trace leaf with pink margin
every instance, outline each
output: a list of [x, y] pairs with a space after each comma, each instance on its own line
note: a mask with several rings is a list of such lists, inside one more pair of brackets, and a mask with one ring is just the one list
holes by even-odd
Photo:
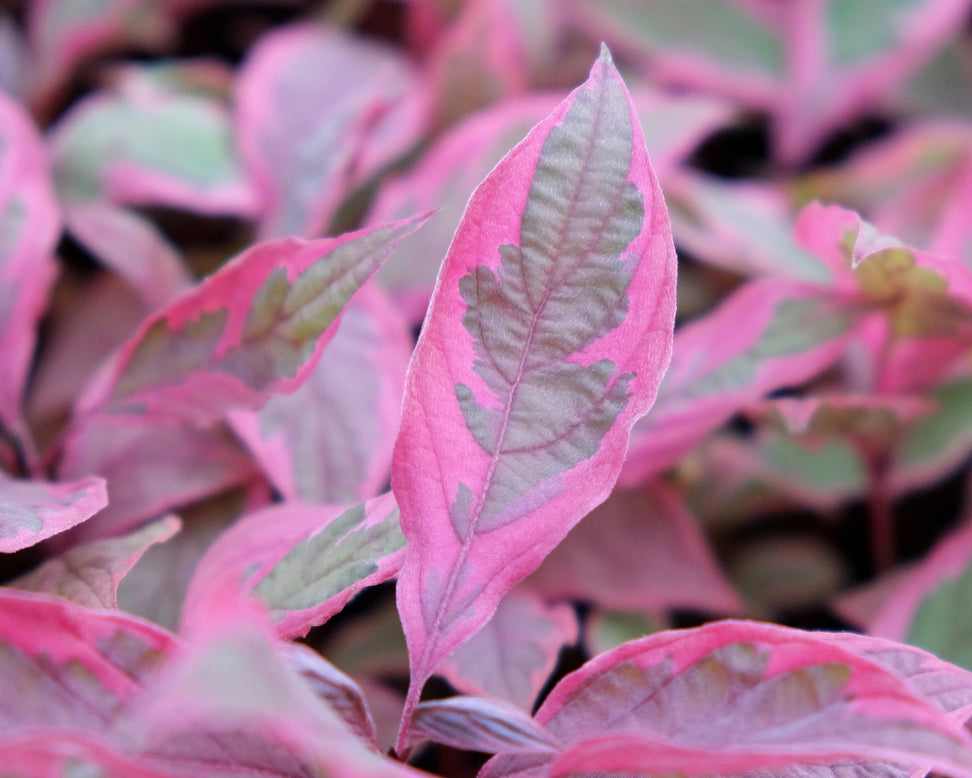
[[89, 519], [107, 504], [107, 495], [104, 480], [94, 476], [75, 481], [55, 483], [13, 479], [0, 471], [0, 553], [11, 553], [34, 545]]
[[492, 617], [483, 628], [452, 654], [436, 671], [462, 692], [507, 700], [524, 710], [529, 710], [556, 666], [561, 649], [576, 642], [578, 638], [577, 618], [572, 608], [567, 604], [549, 605], [528, 586], [517, 587], [502, 599]]
[[123, 716], [124, 707], [141, 691], [145, 682], [175, 650], [176, 641], [173, 636], [152, 624], [118, 612], [92, 610], [60, 598], [0, 588], [0, 686], [5, 704], [0, 712], [0, 726], [6, 735], [40, 728], [67, 729], [107, 736]]
[[398, 509], [392, 494], [388, 493], [356, 506], [318, 506], [295, 503], [280, 504], [250, 514], [224, 533], [200, 561], [187, 595], [183, 624], [194, 624], [206, 620], [227, 580], [258, 597], [271, 612], [277, 632], [284, 640], [304, 635], [312, 627], [323, 623], [340, 610], [361, 589], [388, 580], [397, 574], [402, 560], [405, 541], [398, 526]]
[[827, 635], [754, 622], [715, 622], [696, 629], [664, 632], [622, 646], [587, 663], [558, 683], [534, 717], [562, 745], [563, 752], [554, 759], [497, 756], [482, 770], [480, 777], [559, 775], [584, 771], [634, 772], [640, 775], [687, 774], [741, 775], [764, 769], [783, 776], [802, 774], [805, 765], [818, 765], [822, 775], [841, 764], [864, 772], [891, 769], [888, 763], [931, 769], [959, 778], [972, 772], [972, 737], [895, 673], [841, 646]]
[[185, 773], [181, 771], [173, 772], [163, 767], [146, 764], [136, 757], [109, 743], [102, 737], [78, 730], [36, 731], [27, 729], [10, 735], [0, 736], [0, 757], [7, 775], [12, 777], [90, 775], [100, 778], [184, 778]]
[[283, 776], [326, 775], [335, 778], [405, 778], [422, 774], [406, 766], [383, 757], [369, 744], [358, 739], [346, 722], [314, 693], [296, 669], [289, 665], [262, 612], [234, 603], [236, 593], [224, 593], [206, 623], [195, 624], [186, 638], [186, 645], [165, 665], [130, 708], [126, 738], [145, 758], [208, 776], [237, 775], [249, 772]]
[[400, 738], [406, 734], [411, 706], [436, 666], [489, 620], [503, 594], [535, 568], [572, 526], [607, 496], [620, 468], [630, 427], [650, 406], [670, 355], [674, 308], [675, 260], [662, 192], [651, 170], [634, 107], [605, 47], [589, 78], [497, 165], [472, 196], [439, 277], [435, 294], [410, 366], [392, 479], [409, 547], [396, 592], [412, 660], [412, 683]]
[[841, 356], [858, 321], [852, 306], [826, 288], [795, 281], [767, 278], [749, 282], [732, 293], [713, 311], [676, 332], [672, 361], [651, 411], [634, 428], [627, 457], [619, 482], [624, 487], [636, 487], [679, 460], [737, 412], [776, 389], [803, 383], [823, 371]]
[[94, 413], [111, 416], [135, 416], [156, 421], [177, 421], [203, 425], [213, 422], [234, 407], [257, 409], [273, 394], [293, 391], [307, 378], [336, 329], [344, 307], [405, 235], [417, 229], [427, 219], [425, 215], [332, 238], [309, 241], [294, 238], [266, 241], [243, 252], [196, 287], [144, 321], [140, 329], [96, 377], [78, 403], [77, 412], [81, 419]]
[[972, 582], [972, 523], [966, 522], [942, 541], [913, 569], [902, 577], [892, 593], [885, 598], [878, 612], [868, 626], [868, 631], [875, 635], [912, 644], [932, 652], [947, 661], [972, 671], [972, 643], [968, 640], [972, 630], [972, 621], [965, 606]]
[[76, 478], [89, 473], [99, 473], [106, 481], [112, 499], [109, 504], [90, 525], [77, 528], [75, 538], [100, 538], [130, 531], [146, 520], [178, 507], [204, 498], [241, 484], [256, 474], [256, 468], [244, 449], [231, 433], [223, 427], [200, 428], [187, 425], [141, 423], [127, 419], [123, 422], [92, 423], [84, 426], [66, 441], [58, 471], [60, 478]]
[[459, 696], [445, 699], [422, 702], [416, 708], [412, 731], [412, 745], [427, 740], [465, 750], [489, 753], [554, 753], [557, 749], [555, 741], [522, 709], [506, 701], [481, 697]]
[[181, 523], [175, 516], [168, 516], [123, 537], [106, 539], [76, 546], [59, 556], [47, 560], [29, 573], [9, 583], [14, 588], [59, 596], [93, 609], [118, 609], [117, 589], [120, 582], [151, 545], [165, 541], [179, 531]]
[[341, 203], [362, 180], [404, 152], [416, 141], [423, 127], [421, 85], [413, 65], [394, 50], [320, 24], [298, 24], [276, 30], [262, 37], [249, 53], [237, 81], [235, 123], [240, 153], [260, 200], [259, 233], [264, 238], [288, 235], [314, 236], [326, 230]]
[[22, 107], [0, 92], [0, 424], [19, 437], [27, 432], [22, 428], [21, 409], [24, 386], [36, 343], [36, 327], [46, 306], [56, 275], [56, 266], [53, 253], [61, 228], [58, 206], [50, 181], [48, 155], [39, 131]]
[[921, 649], [894, 641], [871, 636], [857, 635], [849, 632], [828, 634], [828, 640], [884, 667], [906, 682], [911, 688], [928, 700], [957, 724], [966, 725], [972, 717], [972, 673]]
[[709, 548], [701, 528], [676, 491], [657, 481], [636, 490], [615, 490], [607, 500], [595, 509], [555, 548], [528, 581], [550, 597], [588, 601], [609, 609], [635, 611], [649, 615], [673, 608], [693, 609], [721, 613], [740, 613], [743, 605]]
[[256, 202], [234, 151], [229, 112], [219, 101], [198, 95], [128, 90], [124, 92], [102, 92], [82, 100], [50, 132], [54, 181], [60, 198], [68, 203], [104, 200], [116, 205], [162, 205], [206, 214], [253, 215]]
[[405, 322], [379, 288], [369, 285], [346, 307], [339, 329], [304, 384], [290, 395], [272, 397], [257, 413], [231, 412], [229, 421], [283, 497], [318, 503], [349, 503], [370, 498], [386, 487], [390, 472], [392, 450], [399, 422], [405, 374], [413, 343]]
[[64, 206], [66, 226], [73, 236], [101, 262], [126, 281], [136, 292], [149, 310], [160, 308], [191, 287], [192, 278], [176, 250], [152, 222], [136, 213], [102, 202], [95, 202], [69, 203]]

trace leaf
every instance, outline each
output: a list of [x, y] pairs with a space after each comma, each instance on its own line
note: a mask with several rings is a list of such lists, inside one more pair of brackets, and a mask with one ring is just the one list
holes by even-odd
[[377, 287], [368, 286], [348, 305], [338, 331], [304, 384], [291, 394], [272, 397], [258, 413], [231, 412], [230, 425], [244, 441], [283, 498], [320, 503], [347, 503], [370, 498], [386, 487], [399, 420], [405, 373], [413, 344], [405, 323]]
[[127, 419], [122, 423], [88, 424], [67, 440], [58, 472], [61, 478], [76, 478], [85, 473], [98, 473], [106, 480], [111, 502], [90, 525], [79, 528], [76, 534], [90, 538], [99, 538], [130, 531], [150, 518], [241, 484], [254, 476], [256, 469], [238, 441], [222, 426], [207, 428], [148, 423]]
[[892, 672], [958, 724], [966, 725], [972, 715], [972, 673], [923, 650], [897, 642], [876, 637], [857, 635], [849, 632], [828, 635], [828, 640], [878, 664]]
[[413, 66], [392, 49], [319, 24], [297, 24], [264, 35], [250, 51], [237, 80], [235, 124], [242, 158], [260, 201], [260, 235], [265, 238], [293, 235], [313, 237], [327, 229], [342, 201], [360, 182], [409, 148], [416, 141], [424, 123], [421, 86]]
[[549, 735], [522, 710], [506, 701], [472, 696], [460, 696], [441, 700], [422, 702], [416, 707], [412, 733], [413, 743], [429, 740], [465, 750], [489, 753], [548, 753], [556, 750], [556, 745]]
[[60, 556], [48, 560], [32, 571], [8, 584], [14, 588], [56, 595], [93, 609], [118, 609], [117, 588], [122, 578], [129, 572], [149, 546], [165, 541], [179, 531], [181, 523], [175, 516], [168, 516], [122, 538], [112, 538], [75, 546]]
[[48, 154], [39, 132], [26, 112], [15, 102], [0, 92], [0, 424], [21, 436], [21, 407], [24, 387], [36, 340], [36, 327], [46, 306], [57, 273], [53, 253], [61, 228], [56, 199], [50, 183]]
[[54, 181], [60, 198], [69, 203], [88, 203], [101, 200], [117, 205], [162, 205], [206, 214], [253, 215], [256, 202], [234, 151], [229, 114], [221, 102], [199, 95], [130, 90], [121, 92], [101, 92], [78, 103], [51, 131], [50, 140], [54, 161]]
[[841, 356], [858, 320], [852, 307], [828, 289], [800, 282], [778, 279], [761, 279], [745, 284], [727, 297], [716, 310], [680, 329], [676, 336], [671, 365], [663, 381], [654, 407], [633, 429], [631, 444], [620, 481], [623, 486], [636, 486], [670, 466], [741, 409], [774, 390], [800, 384], [824, 370]]
[[578, 520], [607, 496], [618, 472], [630, 426], [649, 407], [669, 357], [674, 301], [674, 255], [663, 201], [648, 160], [627, 92], [605, 48], [587, 80], [502, 160], [473, 195], [441, 271], [432, 304], [410, 366], [392, 477], [409, 546], [396, 591], [412, 662], [411, 702], [439, 663], [486, 622], [505, 593], [532, 570]]
[[436, 671], [458, 689], [467, 693], [494, 697], [510, 701], [523, 710], [529, 710], [556, 666], [561, 649], [576, 642], [578, 638], [577, 618], [569, 605], [549, 605], [525, 586], [515, 589], [502, 599], [492, 617], [483, 628], [452, 654]]
[[337, 713], [360, 740], [377, 748], [375, 727], [360, 687], [348, 676], [307, 646], [297, 643], [286, 643], [280, 645], [279, 649], [290, 668], [298, 673], [316, 695], [327, 703], [332, 710]]
[[166, 308], [150, 316], [90, 386], [79, 403], [79, 414], [133, 415], [160, 421], [187, 421], [199, 425], [211, 423], [232, 407], [258, 408], [271, 394], [295, 390], [313, 368], [327, 342], [332, 338], [344, 307], [403, 237], [420, 226], [426, 217], [419, 217], [333, 238], [310, 241], [287, 239], [264, 242], [250, 248]]
[[387, 580], [399, 572], [405, 542], [398, 525], [398, 510], [391, 492], [354, 507], [304, 505], [290, 502], [252, 513], [222, 535], [199, 564], [187, 597], [185, 624], [207, 619], [215, 595], [228, 580], [259, 597], [271, 612], [278, 633], [284, 640], [304, 635], [311, 626], [320, 625], [340, 610], [361, 589]]
[[58, 483], [13, 479], [0, 471], [0, 553], [11, 553], [35, 545], [88, 519], [108, 504], [104, 480], [94, 476], [75, 481]]
[[635, 611], [648, 615], [675, 608], [731, 613], [741, 612], [742, 603], [718, 565], [699, 525], [677, 493], [661, 483], [655, 482], [636, 490], [615, 490], [607, 500], [591, 512], [551, 553], [529, 581], [551, 597], [589, 602], [609, 609]]
[[0, 687], [5, 704], [0, 712], [0, 726], [7, 735], [36, 728], [62, 728], [107, 735], [120, 717], [123, 707], [139, 693], [147, 679], [175, 649], [176, 641], [170, 634], [148, 623], [117, 612], [91, 610], [63, 599], [0, 588]]
[[565, 775], [569, 773], [620, 772], [647, 775], [687, 774], [750, 775], [759, 770], [790, 776], [803, 774], [803, 765], [844, 766], [866, 774], [889, 763], [935, 770], [953, 776], [967, 776], [972, 768], [972, 737], [889, 670], [850, 651], [829, 636], [754, 622], [715, 622], [696, 629], [665, 632], [626, 644], [598, 657], [562, 679], [534, 717], [562, 745], [561, 755], [545, 760], [507, 756], [494, 758], [479, 774], [484, 778], [512, 775]]
[[228, 776], [248, 773], [287, 776], [329, 775], [368, 778], [407, 778], [418, 773], [377, 753], [370, 745], [359, 740], [338, 714], [312, 692], [302, 676], [287, 663], [270, 629], [256, 609], [239, 608], [227, 592], [206, 623], [193, 625], [185, 647], [162, 670], [130, 710], [129, 743], [135, 746], [144, 758], [193, 774]]
[[125, 280], [139, 295], [149, 310], [161, 307], [189, 288], [192, 282], [190, 275], [175, 249], [151, 222], [135, 213], [100, 202], [68, 204], [65, 208], [65, 217], [69, 231], [100, 261]]

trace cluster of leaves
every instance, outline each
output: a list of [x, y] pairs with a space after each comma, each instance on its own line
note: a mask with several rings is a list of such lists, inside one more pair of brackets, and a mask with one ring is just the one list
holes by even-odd
[[279, 0], [257, 4], [200, 0], [30, 0], [0, 14], [0, 705], [2, 774], [16, 776], [467, 776], [742, 775], [972, 778], [972, 520], [962, 502], [972, 443], [972, 159], [971, 0], [753, 0]]

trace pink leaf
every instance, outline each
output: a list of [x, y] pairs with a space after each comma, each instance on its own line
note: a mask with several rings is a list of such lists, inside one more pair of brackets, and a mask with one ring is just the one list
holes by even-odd
[[86, 425], [67, 441], [58, 472], [61, 478], [77, 478], [90, 473], [98, 473], [106, 480], [112, 501], [90, 525], [79, 528], [78, 532], [85, 537], [103, 537], [129, 531], [149, 518], [236, 486], [254, 476], [256, 468], [239, 443], [225, 427], [199, 428], [184, 425], [150, 424], [127, 420], [123, 423], [96, 423]]
[[211, 423], [232, 407], [259, 408], [272, 394], [293, 391], [307, 378], [335, 331], [343, 309], [358, 289], [385, 260], [400, 239], [419, 227], [426, 217], [419, 217], [319, 241], [287, 239], [264, 242], [247, 250], [189, 292], [147, 320], [96, 379], [78, 405], [81, 416], [97, 411], [110, 415], [135, 415], [151, 419]]
[[636, 425], [620, 482], [625, 486], [635, 486], [670, 466], [738, 411], [776, 389], [801, 383], [813, 377], [839, 358], [856, 323], [852, 310], [829, 290], [800, 282], [775, 279], [762, 279], [748, 283], [729, 296], [715, 311], [681, 329], [676, 334], [672, 363], [659, 391], [657, 402], [649, 414]]
[[117, 609], [117, 587], [121, 580], [132, 568], [149, 546], [167, 540], [180, 529], [180, 522], [175, 516], [168, 516], [124, 537], [107, 539], [76, 546], [60, 556], [47, 560], [36, 569], [9, 584], [15, 588], [60, 596], [93, 609]]
[[314, 506], [292, 503], [271, 507], [251, 514], [222, 535], [200, 562], [188, 593], [184, 623], [193, 624], [206, 619], [226, 581], [257, 595], [271, 612], [279, 635], [286, 639], [304, 635], [311, 626], [319, 625], [339, 611], [361, 589], [387, 580], [399, 572], [405, 543], [398, 526], [398, 510], [391, 492], [346, 510], [336, 506]]
[[229, 418], [234, 430], [246, 443], [265, 472], [284, 498], [323, 503], [347, 503], [372, 497], [387, 485], [395, 436], [398, 428], [405, 373], [413, 342], [404, 322], [377, 287], [368, 286], [348, 305], [340, 327], [305, 383], [290, 395], [272, 397], [258, 413], [233, 412]]
[[850, 633], [838, 633], [827, 636], [830, 641], [884, 667], [906, 682], [911, 688], [924, 697], [959, 725], [966, 725], [972, 715], [972, 673], [923, 650], [890, 640]]
[[617, 490], [587, 517], [553, 550], [529, 581], [551, 596], [589, 601], [610, 609], [637, 611], [650, 615], [670, 608], [683, 608], [732, 613], [742, 610], [742, 603], [719, 567], [698, 524], [676, 492], [657, 482], [637, 491]]
[[52, 483], [37, 481], [15, 480], [0, 471], [0, 553], [10, 553], [37, 544], [90, 518], [108, 503], [104, 480], [95, 476], [72, 482]]
[[559, 682], [535, 716], [563, 747], [561, 755], [544, 763], [537, 757], [497, 757], [482, 770], [483, 778], [513, 775], [563, 775], [573, 772], [630, 772], [646, 775], [681, 774], [748, 774], [761, 770], [785, 771], [792, 766], [854, 764], [873, 771], [886, 762], [935, 770], [957, 777], [972, 773], [972, 737], [892, 672], [848, 650], [830, 636], [752, 622], [717, 622], [692, 630], [666, 632], [629, 643], [588, 663]]
[[261, 205], [260, 233], [264, 238], [289, 235], [314, 236], [326, 230], [342, 200], [364, 179], [412, 145], [422, 128], [421, 91], [414, 67], [393, 50], [322, 25], [303, 24], [284, 28], [264, 36], [250, 52], [238, 80], [236, 126], [242, 158], [258, 192]]
[[73, 203], [105, 200], [116, 205], [133, 204], [163, 205], [208, 214], [252, 215], [255, 208], [254, 195], [246, 181], [234, 150], [229, 113], [220, 102], [200, 95], [133, 90], [96, 94], [77, 104], [51, 132], [50, 140], [53, 151], [55, 184], [62, 200]]
[[490, 753], [550, 753], [556, 751], [556, 742], [521, 709], [503, 700], [466, 696], [420, 703], [416, 708], [412, 732], [413, 744], [427, 740], [466, 750]]
[[175, 648], [176, 642], [172, 636], [151, 624], [117, 612], [91, 610], [65, 600], [32, 593], [0, 589], [0, 642], [3, 660], [0, 664], [0, 687], [5, 704], [0, 712], [0, 724], [6, 734], [35, 727], [72, 729], [106, 735], [116, 723], [123, 707], [139, 693], [146, 680]]
[[574, 92], [494, 169], [472, 197], [449, 252], [408, 375], [401, 430], [393, 464], [393, 483], [409, 545], [397, 592], [412, 661], [411, 702], [438, 664], [488, 620], [503, 594], [531, 571], [578, 520], [607, 496], [619, 470], [631, 424], [649, 408], [669, 357], [674, 308], [674, 255], [665, 206], [649, 164], [634, 108], [605, 48], [588, 81]]
[[449, 657], [436, 671], [458, 689], [467, 693], [492, 696], [509, 701], [528, 711], [555, 668], [561, 649], [576, 642], [578, 637], [577, 619], [571, 607], [563, 604], [550, 606], [524, 585], [511, 592], [501, 600], [494, 614], [487, 624]]
[[375, 725], [366, 704], [362, 690], [352, 679], [326, 660], [319, 654], [301, 643], [287, 643], [280, 645], [279, 649], [284, 659], [292, 670], [296, 671], [319, 698], [324, 700], [342, 719], [362, 742], [377, 747]]
[[258, 612], [238, 609], [231, 596], [222, 598], [206, 624], [196, 624], [184, 648], [162, 669], [142, 696], [130, 706], [129, 740], [145, 758], [199, 775], [218, 776], [248, 773], [288, 776], [327, 775], [336, 778], [402, 778], [418, 775], [408, 767], [380, 756], [370, 744], [360, 741], [340, 716], [319, 698], [282, 656], [279, 645]]
[[47, 153], [38, 131], [25, 111], [0, 91], [0, 249], [0, 424], [20, 435], [22, 394], [36, 339], [35, 329], [45, 307], [56, 273], [53, 251], [61, 229], [57, 204], [49, 177]]
[[151, 222], [135, 213], [100, 202], [68, 204], [65, 209], [67, 227], [76, 239], [109, 268], [129, 283], [150, 310], [159, 308], [192, 286], [191, 277], [175, 249]]

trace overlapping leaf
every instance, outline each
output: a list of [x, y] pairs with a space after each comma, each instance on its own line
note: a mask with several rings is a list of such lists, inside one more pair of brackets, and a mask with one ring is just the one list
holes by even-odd
[[674, 463], [732, 415], [775, 389], [802, 383], [831, 365], [841, 354], [857, 323], [855, 312], [828, 289], [809, 284], [769, 278], [753, 281], [734, 292], [712, 313], [680, 329], [676, 337], [671, 366], [659, 390], [658, 400], [647, 416], [635, 426], [621, 484], [635, 486]]
[[76, 481], [55, 483], [39, 481], [13, 479], [0, 470], [0, 552], [8, 553], [32, 546], [72, 527], [90, 518], [108, 503], [104, 479], [91, 476]]
[[54, 161], [54, 177], [59, 196], [67, 202], [89, 202], [102, 199], [115, 204], [156, 204], [213, 214], [252, 215], [256, 201], [235, 154], [229, 115], [226, 107], [214, 99], [197, 94], [129, 89], [93, 95], [73, 108], [52, 131], [50, 139]]
[[323, 25], [302, 24], [280, 29], [264, 37], [252, 50], [238, 78], [235, 122], [240, 152], [260, 200], [260, 233], [264, 238], [294, 235], [313, 237], [326, 230], [344, 198], [367, 177], [410, 147], [425, 123], [421, 85], [412, 65], [391, 49]]
[[418, 217], [333, 238], [310, 241], [286, 239], [265, 242], [248, 249], [188, 293], [146, 320], [94, 382], [80, 402], [80, 414], [134, 415], [151, 420], [187, 420], [197, 424], [209, 424], [233, 407], [257, 408], [273, 394], [294, 390], [309, 374], [335, 330], [345, 304], [385, 260], [400, 239], [418, 227], [426, 217]]
[[754, 622], [717, 622], [692, 630], [667, 632], [629, 643], [598, 657], [562, 680], [537, 712], [536, 719], [561, 744], [560, 756], [498, 756], [481, 771], [483, 778], [607, 772], [665, 775], [670, 773], [740, 775], [767, 769], [778, 775], [799, 775], [813, 765], [824, 775], [839, 767], [868, 774], [890, 769], [889, 764], [965, 777], [972, 769], [972, 737], [893, 672], [844, 647], [842, 640]]
[[574, 92], [492, 171], [471, 199], [438, 279], [437, 290], [411, 363], [392, 479], [409, 545], [397, 592], [412, 661], [411, 704], [436, 666], [488, 620], [502, 595], [534, 568], [579, 519], [607, 496], [620, 466], [630, 425], [649, 408], [669, 357], [673, 311], [674, 257], [666, 211], [649, 163], [630, 98], [605, 48], [588, 81]]
[[549, 605], [528, 586], [524, 585], [513, 590], [501, 601], [489, 622], [448, 658], [437, 670], [459, 690], [472, 694], [487, 695], [512, 702], [523, 710], [529, 710], [555, 667], [561, 650], [577, 641], [578, 633], [577, 617], [567, 604]]
[[386, 486], [389, 476], [393, 444], [397, 433], [405, 373], [413, 343], [404, 321], [377, 287], [366, 287], [346, 309], [339, 329], [305, 383], [290, 395], [272, 397], [258, 413], [234, 412], [230, 419], [234, 430], [243, 439], [280, 493], [286, 498], [321, 503], [349, 503], [374, 496]]
[[188, 623], [204, 621], [227, 580], [260, 598], [273, 615], [278, 633], [285, 638], [300, 636], [337, 613], [361, 589], [387, 580], [399, 572], [405, 541], [399, 528], [398, 509], [390, 492], [360, 505], [345, 508], [288, 503], [255, 512], [224, 533], [200, 562], [189, 590], [184, 620]]
[[743, 605], [730, 585], [708, 546], [700, 527], [676, 492], [658, 482], [636, 490], [617, 490], [587, 517], [553, 550], [529, 581], [550, 597], [575, 599], [596, 604], [607, 609], [637, 611], [649, 615], [672, 608], [685, 608], [724, 613], [738, 613]]
[[9, 584], [15, 588], [59, 596], [95, 609], [118, 609], [117, 588], [121, 580], [132, 568], [149, 546], [166, 540], [179, 530], [180, 522], [175, 516], [168, 516], [122, 538], [111, 538], [75, 546], [60, 556], [49, 559], [35, 569]]

